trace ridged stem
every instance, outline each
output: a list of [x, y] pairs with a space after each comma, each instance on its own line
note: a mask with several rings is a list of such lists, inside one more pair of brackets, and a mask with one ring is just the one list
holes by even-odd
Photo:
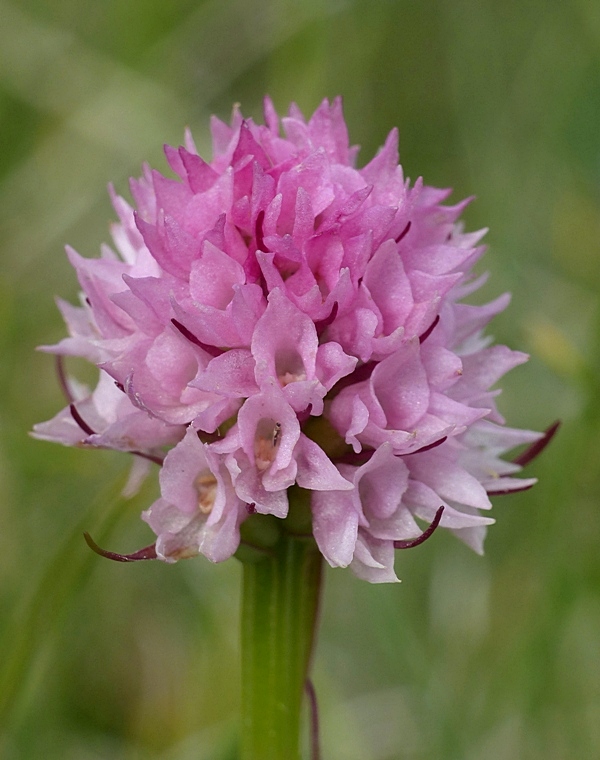
[[300, 718], [317, 620], [322, 568], [322, 557], [312, 539], [298, 538], [284, 532], [276, 543], [261, 558], [243, 562], [242, 632], [242, 717], [241, 760], [300, 760]]

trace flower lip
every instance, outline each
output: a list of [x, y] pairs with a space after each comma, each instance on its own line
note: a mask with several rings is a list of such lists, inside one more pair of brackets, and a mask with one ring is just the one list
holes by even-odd
[[194, 484], [198, 494], [198, 506], [200, 511], [204, 514], [210, 514], [213, 508], [217, 494], [218, 481], [214, 475], [210, 470], [205, 470], [198, 475], [195, 479]]
[[[274, 381], [260, 393], [256, 393], [247, 399], [238, 412], [238, 427], [240, 444], [250, 462], [255, 466], [259, 461], [261, 474], [269, 470], [273, 475], [277, 472], [286, 470], [294, 458], [294, 449], [300, 435], [300, 425], [294, 411], [284, 398], [284, 391]], [[277, 422], [281, 426], [276, 432]]]
[[275, 368], [276, 374], [282, 388], [293, 382], [299, 382], [307, 379], [307, 375], [301, 355], [296, 349], [280, 348], [275, 351]]
[[256, 466], [259, 472], [264, 472], [271, 466], [275, 459], [281, 434], [281, 423], [277, 422], [270, 418], [261, 418], [256, 427], [254, 442], [254, 456]]

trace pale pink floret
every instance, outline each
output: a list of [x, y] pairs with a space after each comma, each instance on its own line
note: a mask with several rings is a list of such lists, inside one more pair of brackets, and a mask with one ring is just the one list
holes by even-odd
[[182, 441], [167, 454], [160, 475], [162, 498], [156, 502], [142, 515], [159, 537], [156, 546], [157, 556], [168, 561], [172, 561], [202, 553], [212, 561], [217, 562], [229, 558], [239, 545], [239, 526], [246, 513], [245, 504], [236, 496], [223, 456], [212, 451], [210, 445], [203, 444], [199, 439], [196, 430], [190, 427]]
[[485, 281], [471, 277], [471, 269], [485, 249], [478, 244], [485, 231], [464, 234], [459, 218], [470, 199], [452, 206], [442, 205], [450, 192], [407, 181], [398, 162], [398, 135], [393, 129], [379, 153], [361, 169], [355, 166], [357, 149], [350, 146], [340, 100], [324, 101], [307, 121], [295, 104], [281, 121], [267, 98], [264, 127], [234, 111], [230, 125], [212, 118], [213, 159], [201, 159], [188, 132], [184, 147], [164, 149], [175, 179], [145, 167], [141, 178], [130, 182], [135, 209], [110, 189], [119, 222], [111, 228], [117, 254], [105, 246], [99, 259], [85, 259], [68, 249], [82, 289], [80, 307], [58, 302], [70, 335], [45, 351], [86, 358], [102, 370], [98, 387], [91, 395], [72, 382], [70, 405], [53, 419], [35, 427], [36, 436], [72, 445], [98, 446], [137, 452], [162, 464], [161, 497], [143, 516], [157, 535], [156, 555], [168, 561], [200, 553], [217, 562], [238, 550], [241, 524], [253, 511], [285, 518], [289, 509], [288, 488], [299, 487], [311, 493], [314, 535], [324, 557], [334, 566], [348, 566], [370, 582], [394, 581], [395, 550], [422, 534], [415, 518], [431, 523], [444, 506], [440, 524], [481, 552], [491, 504], [488, 496], [526, 488], [535, 481], [514, 478], [522, 467], [503, 458], [511, 448], [539, 440], [537, 433], [506, 428], [495, 402], [497, 380], [528, 357], [503, 346], [492, 346], [483, 331], [492, 317], [507, 306], [508, 295], [480, 307], [459, 303]]
[[141, 411], [132, 405], [126, 394], [118, 388], [109, 376], [102, 372], [97, 386], [91, 395], [88, 388], [77, 383], [71, 382], [72, 403], [51, 420], [34, 426], [33, 433], [35, 437], [72, 446], [86, 446], [145, 453], [161, 459], [161, 447], [174, 444], [183, 436], [184, 429], [176, 425], [170, 425]]
[[250, 349], [233, 349], [214, 358], [191, 383], [195, 387], [233, 398], [248, 397], [272, 386], [279, 386], [287, 403], [297, 412], [302, 412], [310, 407], [310, 415], [321, 415], [323, 411], [323, 398], [336, 382], [355, 368], [357, 359], [347, 355], [336, 342], [320, 344], [314, 322], [288, 299], [277, 287], [269, 295], [267, 308], [256, 323], [252, 338]]
[[[420, 532], [409, 511], [401, 502], [408, 485], [408, 469], [402, 460], [394, 455], [390, 444], [384, 443], [365, 464], [359, 467], [340, 465], [340, 471], [355, 487], [350, 491], [340, 491], [330, 494], [319, 492], [313, 498], [313, 527], [315, 538], [323, 554], [331, 565], [345, 567], [354, 562], [364, 566], [369, 546], [369, 536], [374, 539], [392, 542], [391, 564], [379, 568], [380, 561], [372, 558], [377, 564], [367, 564], [373, 576], [378, 569], [382, 580], [396, 579], [393, 572], [393, 541], [416, 537]], [[357, 541], [360, 535], [364, 540], [361, 549], [357, 552]]]

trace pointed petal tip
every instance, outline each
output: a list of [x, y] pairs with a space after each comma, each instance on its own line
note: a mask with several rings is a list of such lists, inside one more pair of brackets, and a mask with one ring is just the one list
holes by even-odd
[[130, 554], [120, 554], [103, 549], [97, 545], [88, 532], [84, 532], [83, 536], [89, 548], [98, 555], [111, 560], [121, 562], [133, 562], [137, 561], [157, 559], [155, 544], [150, 545]]
[[557, 432], [561, 424], [561, 420], [557, 420], [546, 429], [540, 438], [529, 446], [519, 455], [513, 459], [513, 463], [521, 467], [524, 467], [540, 455], [549, 444]]
[[394, 541], [394, 549], [406, 549], [415, 547], [423, 543], [430, 538], [439, 525], [444, 511], [444, 506], [440, 506], [436, 512], [433, 520], [426, 530], [419, 536], [413, 539], [405, 540], [398, 540]]

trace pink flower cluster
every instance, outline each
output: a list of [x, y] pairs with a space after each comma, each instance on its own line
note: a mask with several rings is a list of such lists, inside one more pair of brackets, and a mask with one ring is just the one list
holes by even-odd
[[526, 488], [535, 481], [512, 478], [521, 465], [500, 458], [510, 448], [540, 439], [539, 433], [505, 428], [490, 389], [504, 373], [526, 360], [526, 355], [490, 343], [482, 328], [508, 304], [507, 295], [481, 307], [460, 302], [483, 283], [469, 274], [484, 248], [478, 245], [482, 232], [465, 234], [457, 220], [467, 203], [441, 205], [450, 192], [406, 181], [398, 161], [396, 130], [373, 160], [361, 169], [355, 168], [356, 149], [350, 148], [340, 100], [324, 102], [307, 122], [294, 104], [281, 123], [269, 99], [265, 101], [265, 127], [243, 118], [236, 108], [231, 125], [212, 119], [214, 159], [208, 164], [199, 156], [188, 133], [185, 147], [165, 149], [175, 180], [145, 168], [143, 177], [130, 183], [137, 211], [113, 192], [113, 203], [120, 220], [111, 231], [118, 255], [105, 246], [99, 259], [87, 260], [68, 250], [83, 292], [79, 308], [58, 301], [71, 336], [46, 350], [64, 356], [81, 356], [100, 367], [100, 381], [93, 392], [63, 377], [70, 404], [53, 419], [34, 428], [38, 437], [63, 443], [129, 451], [160, 463], [161, 497], [142, 516], [156, 534], [156, 555], [169, 562], [201, 553], [213, 561], [223, 561], [238, 550], [241, 524], [253, 512], [287, 517], [289, 488], [309, 490], [314, 537], [326, 560], [373, 582], [394, 581], [394, 548], [422, 534], [415, 518], [430, 522], [443, 505], [442, 524], [480, 553], [489, 518], [490, 494]]

